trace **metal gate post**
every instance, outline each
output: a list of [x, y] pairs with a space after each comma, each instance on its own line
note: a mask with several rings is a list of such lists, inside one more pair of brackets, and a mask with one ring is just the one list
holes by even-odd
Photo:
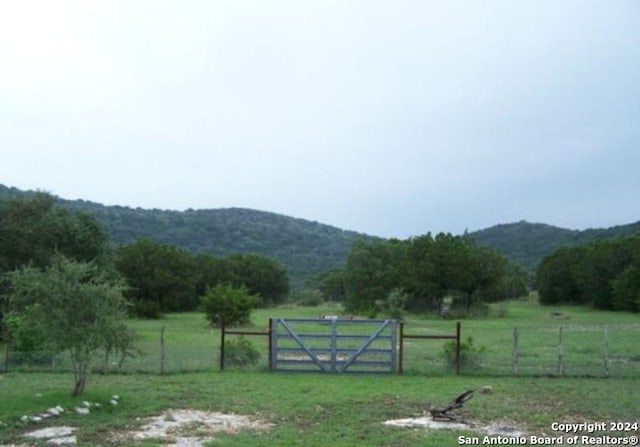
[[394, 320], [392, 320], [391, 343], [391, 372], [397, 373], [397, 357], [395, 352], [397, 345], [397, 322]]
[[337, 373], [337, 367], [336, 365], [337, 361], [337, 319], [331, 319], [331, 338], [330, 342], [331, 360], [331, 373]]
[[268, 350], [269, 366], [269, 370], [271, 373], [274, 369], [273, 348], [273, 318], [269, 318], [268, 335]]

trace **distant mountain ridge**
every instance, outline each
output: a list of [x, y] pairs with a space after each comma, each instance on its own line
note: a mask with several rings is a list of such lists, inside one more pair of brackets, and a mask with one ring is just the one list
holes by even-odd
[[513, 223], [496, 225], [486, 229], [477, 231], [469, 234], [481, 245], [489, 246], [503, 253], [512, 260], [522, 263], [529, 271], [533, 272], [542, 258], [560, 247], [582, 245], [596, 241], [620, 237], [626, 237], [640, 235], [640, 221], [634, 223], [612, 227], [605, 229], [570, 230], [540, 223], [531, 223], [524, 221]]
[[[231, 208], [176, 211], [109, 206], [83, 200], [73, 200], [58, 199], [62, 205], [70, 209], [91, 211], [107, 227], [114, 242], [118, 244], [127, 244], [140, 237], [147, 237], [160, 243], [173, 245], [193, 252], [223, 256], [234, 253], [257, 253], [277, 259], [288, 269], [294, 287], [302, 287], [306, 280], [323, 271], [342, 266], [350, 252], [353, 243], [359, 239], [375, 240], [380, 238], [311, 221], [268, 212], [242, 208]], [[514, 223], [496, 225], [489, 228], [469, 233], [479, 244], [491, 247], [501, 252], [511, 259], [520, 262], [533, 272], [541, 259], [559, 247], [583, 244], [604, 239], [640, 235], [640, 222], [603, 229], [569, 230], [545, 224], [521, 221]], [[10, 188], [0, 184], [0, 196], [29, 194], [16, 188]]]
[[[302, 287], [306, 281], [321, 272], [342, 266], [348, 255], [354, 242], [359, 239], [378, 239], [371, 236], [311, 221], [268, 212], [242, 208], [230, 208], [177, 211], [109, 206], [83, 200], [67, 200], [58, 198], [60, 204], [68, 209], [89, 211], [106, 226], [114, 244], [128, 244], [141, 237], [149, 238], [163, 244], [169, 244], [192, 252], [223, 256], [235, 253], [254, 253], [272, 257], [280, 262], [287, 268], [294, 287]], [[0, 197], [24, 195], [30, 193], [14, 188], [9, 188], [0, 184]]]

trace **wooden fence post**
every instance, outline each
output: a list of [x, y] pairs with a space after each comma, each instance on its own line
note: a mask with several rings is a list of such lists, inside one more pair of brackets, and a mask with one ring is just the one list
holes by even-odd
[[269, 371], [273, 371], [274, 369], [273, 352], [273, 318], [269, 318], [268, 335], [268, 353]]
[[460, 374], [461, 367], [460, 362], [461, 334], [461, 324], [459, 320], [456, 324], [456, 375], [460, 375]]
[[404, 348], [403, 350], [404, 342], [404, 322], [400, 322], [399, 325], [399, 341], [398, 364], [398, 372], [399, 374], [403, 374], [403, 364]]
[[563, 343], [563, 326], [559, 326], [559, 334], [558, 357], [558, 373], [562, 376], [566, 375], [565, 374], [564, 354]]
[[220, 371], [224, 370], [225, 345], [225, 335], [226, 331], [224, 318], [222, 318], [221, 321], [221, 335], [220, 356]]
[[164, 333], [165, 335], [165, 327], [164, 324], [161, 328], [160, 333], [160, 350], [161, 348], [160, 355], [160, 374], [163, 375], [165, 374], [165, 363], [166, 359], [165, 346]]
[[519, 335], [519, 331], [517, 327], [514, 327], [513, 334], [513, 371], [516, 376], [519, 372], [519, 354], [518, 349]]
[[10, 351], [10, 341], [11, 340], [7, 341], [5, 348], [5, 371], [3, 372], [8, 373], [9, 371]]
[[609, 339], [608, 326], [605, 326], [604, 329], [604, 374], [605, 378], [610, 376], [609, 363]]

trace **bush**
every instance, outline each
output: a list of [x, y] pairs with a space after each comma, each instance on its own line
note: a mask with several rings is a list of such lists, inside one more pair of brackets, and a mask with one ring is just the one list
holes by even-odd
[[[469, 336], [466, 341], [461, 341], [460, 346], [460, 368], [478, 366], [482, 355], [487, 348], [483, 346], [477, 346], [473, 344], [473, 340], [471, 336]], [[447, 364], [454, 369], [456, 365], [456, 340], [450, 340], [443, 345], [443, 355]]]
[[487, 317], [489, 315], [490, 307], [488, 303], [484, 302], [474, 302], [468, 311], [466, 306], [460, 302], [454, 301], [454, 302], [447, 311], [446, 314], [442, 315], [443, 319], [455, 320], [471, 318], [472, 319]]
[[322, 305], [324, 303], [324, 299], [322, 294], [319, 290], [315, 289], [305, 289], [300, 291], [295, 294], [294, 299], [295, 303], [300, 306], [315, 307]]
[[5, 316], [4, 322], [6, 326], [5, 329], [8, 335], [7, 339], [13, 351], [32, 352], [45, 350], [46, 337], [41, 328], [36, 322], [20, 316], [15, 313], [10, 313]]
[[223, 321], [226, 326], [242, 325], [249, 323], [251, 310], [257, 306], [260, 302], [259, 296], [249, 294], [247, 288], [243, 286], [239, 288], [234, 287], [228, 284], [219, 284], [214, 287], [209, 287], [206, 292], [201, 298], [200, 301], [207, 318], [212, 325], [219, 326]]
[[375, 314], [370, 318], [375, 318], [375, 316], [378, 312], [387, 317], [400, 321], [404, 321], [405, 310], [405, 306], [409, 298], [408, 294], [401, 288], [393, 288], [387, 295], [386, 299], [382, 300], [377, 300], [375, 304]]
[[225, 341], [225, 353], [224, 366], [240, 367], [253, 366], [257, 364], [260, 360], [261, 355], [257, 348], [248, 340], [242, 336], [241, 336], [234, 340], [229, 340]]

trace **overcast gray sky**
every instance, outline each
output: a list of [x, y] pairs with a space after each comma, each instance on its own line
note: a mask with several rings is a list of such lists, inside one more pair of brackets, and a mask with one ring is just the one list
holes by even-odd
[[308, 219], [375, 235], [400, 238], [445, 230], [456, 234], [523, 219], [577, 229], [609, 226], [640, 221], [640, 0], [294, 0], [68, 1], [0, 0], [0, 183], [22, 189], [42, 189], [67, 199], [84, 199], [111, 205], [182, 210], [190, 208], [248, 207]]

